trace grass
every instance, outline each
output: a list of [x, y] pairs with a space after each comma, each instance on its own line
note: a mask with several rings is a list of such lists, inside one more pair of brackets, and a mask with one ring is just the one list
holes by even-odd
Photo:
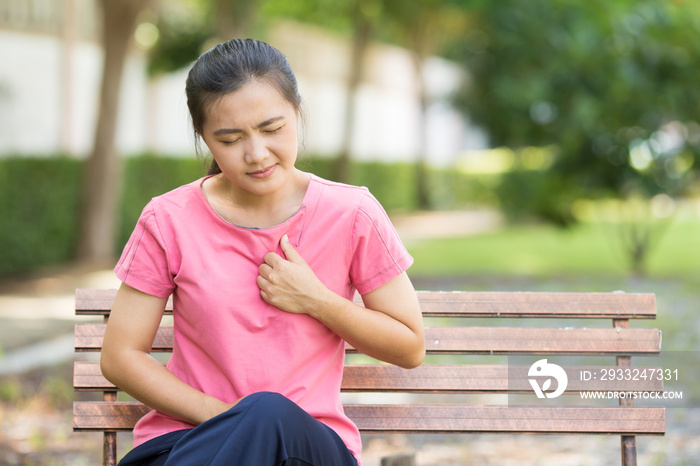
[[[474, 236], [421, 240], [408, 245], [409, 250], [416, 260], [410, 274], [426, 276], [473, 274], [480, 273], [503, 275], [545, 276], [593, 274], [621, 277], [630, 274], [629, 260], [624, 251], [619, 224], [585, 222], [565, 230], [545, 225], [531, 225], [509, 226], [496, 232]], [[700, 278], [700, 221], [683, 219], [670, 223], [667, 228], [660, 224], [654, 226], [655, 247], [650, 251], [647, 269], [649, 276], [664, 278], [673, 277], [683, 277], [690, 280]]]

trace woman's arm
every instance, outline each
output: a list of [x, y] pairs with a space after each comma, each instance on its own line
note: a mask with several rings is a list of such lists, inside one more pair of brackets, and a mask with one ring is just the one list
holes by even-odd
[[155, 297], [141, 292], [123, 283], [117, 294], [106, 329], [100, 363], [103, 374], [108, 380], [138, 400], [160, 412], [197, 425], [233, 406], [201, 392], [184, 383], [150, 355], [150, 350], [160, 322], [167, 299]]
[[406, 273], [401, 274], [374, 290], [362, 296], [365, 307], [360, 306], [327, 289], [299, 254], [292, 246], [285, 235], [280, 243], [287, 260], [274, 253], [268, 253], [259, 269], [258, 283], [263, 300], [287, 312], [308, 314], [321, 322], [359, 351], [377, 359], [407, 368], [416, 367], [422, 363], [425, 355], [424, 331], [422, 317], [415, 291]]

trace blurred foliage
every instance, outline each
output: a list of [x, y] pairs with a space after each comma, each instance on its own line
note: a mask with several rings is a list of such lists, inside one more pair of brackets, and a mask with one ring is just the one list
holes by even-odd
[[[557, 145], [560, 154], [546, 175], [514, 172], [503, 180], [515, 186], [502, 188], [508, 209], [530, 210], [560, 224], [569, 224], [572, 218], [563, 202], [579, 196], [588, 197], [642, 195], [651, 196], [660, 192], [676, 195], [684, 194], [696, 178], [691, 166], [700, 154], [700, 125], [696, 122], [700, 91], [696, 83], [700, 64], [700, 11], [697, 1], [636, 0], [573, 2], [569, 0], [532, 0], [527, 2], [505, 1], [476, 3], [473, 28], [451, 49], [451, 56], [464, 62], [472, 80], [461, 102], [470, 115], [489, 132], [494, 146]], [[529, 189], [540, 191], [525, 196]]]
[[[398, 210], [413, 210], [417, 204], [415, 185], [415, 165], [406, 163], [385, 163], [373, 161], [353, 162], [351, 184], [367, 187], [387, 211]], [[325, 157], [303, 156], [297, 164], [300, 169], [311, 172], [319, 176], [330, 180], [334, 179], [334, 167], [336, 159]]]
[[[233, 4], [236, 0], [179, 0], [160, 3], [152, 20], [157, 27], [159, 35], [154, 47], [149, 52], [149, 71], [154, 74], [171, 72], [189, 66], [203, 52], [221, 40], [215, 38], [219, 12], [222, 4], [228, 1]], [[261, 0], [249, 7], [257, 10], [254, 23], [246, 26], [249, 31], [248, 36], [264, 39], [266, 30], [270, 23], [282, 19], [291, 19], [320, 25], [345, 34], [352, 33], [352, 24], [351, 13], [354, 0], [304, 0], [291, 2], [284, 0]]]
[[[375, 9], [380, 0], [298, 0], [294, 1], [282, 0], [266, 0], [261, 4], [260, 16], [265, 19], [267, 24], [280, 19], [289, 19], [319, 25], [347, 36], [353, 34], [353, 8], [356, 2], [362, 2], [371, 6], [366, 8]], [[368, 12], [373, 16], [372, 12]]]
[[[0, 216], [4, 219], [0, 226], [0, 277], [27, 272], [40, 267], [68, 262], [74, 258], [79, 232], [80, 191], [82, 175], [82, 162], [64, 157], [40, 158], [0, 158]], [[205, 162], [192, 158], [170, 158], [147, 154], [125, 159], [125, 170], [120, 228], [115, 252], [120, 252], [132, 231], [143, 208], [150, 199], [203, 176], [206, 171]], [[415, 165], [401, 163], [354, 162], [352, 184], [367, 186], [388, 211], [409, 211], [416, 207]], [[466, 206], [479, 197], [480, 184], [453, 170], [432, 169], [430, 173], [430, 185], [439, 188], [432, 192], [434, 205], [445, 209]], [[297, 164], [299, 168], [330, 179], [334, 160], [326, 157], [312, 157], [302, 156]]]
[[448, 45], [456, 41], [461, 42], [466, 32], [472, 28], [473, 12], [478, 11], [480, 0], [415, 0], [408, 2], [401, 0], [375, 0], [380, 5], [378, 9], [384, 13], [381, 17], [382, 26], [378, 32], [381, 39], [405, 47], [421, 59], [429, 55], [443, 55]]
[[149, 72], [153, 75], [175, 71], [190, 65], [204, 50], [206, 42], [213, 34], [213, 27], [210, 19], [211, 1], [191, 1], [160, 2], [156, 15], [151, 19], [157, 27], [158, 37], [154, 47], [149, 52]]
[[0, 160], [0, 216], [3, 220], [0, 224], [0, 276], [43, 265], [63, 262], [72, 258], [76, 250], [81, 190], [81, 175], [82, 163], [62, 156], [48, 159], [28, 158], [10, 158]]
[[370, 162], [356, 163], [352, 171], [351, 184], [366, 186], [382, 204], [386, 210], [412, 210], [417, 207], [416, 172], [416, 165], [407, 163], [385, 163], [372, 161]]
[[161, 157], [151, 154], [147, 154], [142, 156], [126, 158], [126, 163], [121, 205], [122, 209], [122, 219], [118, 243], [119, 252], [130, 236], [145, 205], [154, 197], [160, 195], [192, 181], [206, 174], [206, 168], [202, 161], [195, 158], [177, 158]]
[[[387, 211], [391, 212], [416, 210], [418, 206], [418, 196], [416, 184], [416, 165], [402, 162], [390, 163], [371, 161], [353, 161], [351, 184], [367, 187]], [[430, 203], [437, 210], [449, 210], [470, 207], [476, 205], [495, 205], [497, 201], [493, 194], [493, 188], [498, 182], [496, 177], [473, 176], [450, 168], [430, 168], [428, 174]], [[327, 157], [301, 157], [296, 167], [327, 179], [333, 179], [335, 159]]]
[[45, 378], [42, 380], [39, 392], [39, 396], [44, 396], [51, 406], [58, 408], [69, 408], [72, 404], [74, 396], [74, 392], [71, 382], [62, 375], [47, 374]]
[[24, 389], [19, 381], [15, 378], [4, 377], [6, 378], [0, 379], [0, 402], [7, 402], [15, 404], [20, 400], [21, 400], [24, 393]]
[[533, 216], [560, 226], [570, 225], [575, 220], [571, 209], [574, 201], [582, 194], [575, 186], [568, 186], [562, 177], [552, 176], [548, 171], [516, 169], [503, 174], [498, 185], [495, 189], [495, 193], [499, 199], [499, 206], [506, 217], [511, 221], [520, 222], [532, 220]]

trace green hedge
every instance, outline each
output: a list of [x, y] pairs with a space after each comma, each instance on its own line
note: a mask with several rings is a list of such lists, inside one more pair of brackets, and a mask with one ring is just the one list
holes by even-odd
[[63, 262], [73, 258], [77, 242], [82, 163], [62, 156], [49, 159], [17, 158], [0, 160], [0, 246], [0, 275], [7, 275], [45, 265]]
[[[78, 240], [83, 163], [71, 158], [58, 156], [47, 158], [0, 158], [0, 276], [8, 276], [31, 271], [39, 267], [67, 262], [74, 258]], [[144, 155], [126, 158], [121, 225], [115, 250], [120, 251], [127, 240], [143, 207], [153, 197], [203, 176], [207, 168], [200, 160]], [[354, 162], [351, 183], [368, 187], [388, 211], [410, 211], [416, 208], [416, 170], [414, 165], [405, 163]], [[431, 170], [429, 176], [433, 208], [442, 209], [456, 208], [484, 200], [483, 192], [487, 187], [482, 183], [450, 170]], [[332, 178], [333, 159], [305, 156], [297, 163], [300, 168], [326, 178]]]
[[575, 222], [571, 208], [575, 199], [582, 196], [577, 187], [568, 182], [562, 177], [545, 170], [530, 170], [516, 169], [503, 174], [494, 192], [498, 196], [500, 208], [511, 223], [518, 223], [534, 219], [544, 220], [555, 225], [562, 227], [570, 226]]
[[[19, 157], [0, 159], [0, 260], [0, 276], [8, 276], [31, 271], [39, 267], [67, 262], [74, 258], [79, 234], [83, 162], [68, 157], [28, 158]], [[189, 159], [143, 156], [126, 159], [121, 224], [117, 249], [123, 247], [143, 207], [151, 197], [167, 191], [201, 176], [205, 171], [201, 162]]]
[[154, 197], [169, 191], [203, 176], [206, 172], [206, 166], [199, 160], [192, 158], [177, 158], [146, 155], [144, 156], [127, 158], [124, 176], [124, 187], [122, 193], [123, 202], [121, 207], [122, 213], [121, 225], [117, 248], [120, 252], [126, 243], [144, 206]]

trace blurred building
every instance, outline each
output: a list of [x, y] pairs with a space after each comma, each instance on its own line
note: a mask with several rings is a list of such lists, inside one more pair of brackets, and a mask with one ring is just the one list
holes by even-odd
[[[89, 152], [93, 142], [102, 60], [98, 18], [100, 13], [94, 0], [0, 0], [0, 156], [67, 154], [83, 157]], [[352, 149], [354, 157], [365, 160], [410, 161], [416, 158], [418, 150], [419, 99], [418, 88], [410, 54], [401, 48], [374, 44], [367, 57], [369, 64], [358, 93], [358, 103]], [[350, 44], [346, 40], [319, 28], [284, 22], [269, 31], [268, 40], [287, 55], [298, 78], [307, 113], [304, 147], [307, 153], [332, 156], [339, 150], [342, 136]], [[146, 152], [183, 156], [193, 154], [193, 141], [183, 92], [187, 69], [154, 78], [147, 76], [147, 53], [134, 45], [126, 63], [122, 87], [117, 142], [120, 152], [128, 155]], [[461, 67], [442, 59], [433, 58], [428, 61], [423, 78], [430, 95], [428, 114], [428, 158], [433, 165], [450, 165], [461, 151], [487, 148], [488, 140], [483, 132], [471, 126], [466, 118], [451, 106], [449, 97], [465, 81]]]

